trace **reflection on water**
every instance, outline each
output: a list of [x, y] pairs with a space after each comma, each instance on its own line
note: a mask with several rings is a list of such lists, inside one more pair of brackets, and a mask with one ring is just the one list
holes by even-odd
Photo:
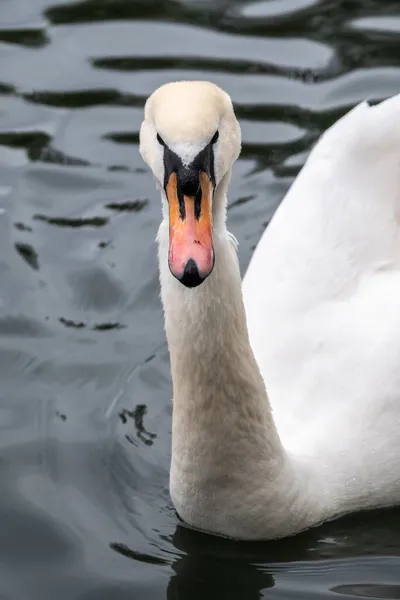
[[240, 260], [243, 271], [261, 234], [321, 131], [361, 99], [376, 101], [399, 91], [400, 75], [400, 5], [394, 0], [2, 0], [0, 7], [0, 471], [0, 598], [9, 600], [57, 598], [63, 600], [222, 598], [236, 599], [333, 597], [400, 598], [400, 514], [398, 510], [359, 514], [280, 542], [240, 544], [191, 531], [179, 522], [168, 497], [171, 407], [171, 382], [160, 307], [155, 238], [160, 216], [160, 201], [138, 152], [138, 135], [145, 98], [159, 85], [171, 79], [194, 78], [211, 79], [231, 93], [243, 129], [243, 152], [234, 170], [229, 209], [230, 226], [240, 243]]

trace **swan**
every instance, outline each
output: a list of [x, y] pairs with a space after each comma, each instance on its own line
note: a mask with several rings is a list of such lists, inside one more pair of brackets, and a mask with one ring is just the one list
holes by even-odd
[[226, 227], [227, 194], [232, 166], [241, 151], [241, 133], [229, 95], [214, 84], [201, 81], [181, 81], [162, 85], [147, 100], [140, 132], [140, 152], [161, 191], [163, 217], [158, 234], [160, 284], [173, 385], [172, 452], [170, 475], [170, 495], [179, 517], [191, 528], [240, 540], [283, 538], [352, 511], [395, 505], [400, 497], [400, 95], [373, 106], [363, 102], [338, 121], [318, 141], [256, 247], [242, 285], [237, 256], [237, 243]]

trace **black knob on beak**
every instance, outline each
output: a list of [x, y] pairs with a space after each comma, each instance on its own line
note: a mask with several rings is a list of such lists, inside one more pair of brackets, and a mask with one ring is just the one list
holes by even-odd
[[177, 172], [178, 180], [178, 186], [181, 193], [186, 196], [195, 197], [198, 192], [200, 188], [200, 182], [199, 171], [193, 169], [183, 168]]

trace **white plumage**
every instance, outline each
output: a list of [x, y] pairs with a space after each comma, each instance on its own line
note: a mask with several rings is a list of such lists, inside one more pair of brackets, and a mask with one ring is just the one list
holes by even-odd
[[[283, 537], [349, 511], [397, 504], [400, 497], [400, 95], [373, 107], [363, 102], [323, 134], [259, 242], [243, 281], [243, 296], [235, 249], [225, 226], [226, 194], [231, 166], [241, 146], [229, 97], [215, 86], [204, 82], [180, 82], [161, 87], [150, 99], [141, 133], [141, 152], [161, 185], [164, 177], [162, 159], [155, 138], [157, 125], [173, 148], [185, 147], [185, 160], [190, 160], [190, 147], [195, 155], [206, 136], [218, 128], [221, 136], [215, 149], [216, 185], [213, 202], [214, 270], [201, 286], [188, 290], [168, 272], [168, 215], [166, 195], [163, 191], [164, 219], [159, 232], [160, 277], [174, 388], [173, 445], [171, 472], [171, 495], [180, 516], [195, 528], [242, 539]], [[173, 104], [182, 116], [178, 137], [169, 113]]]

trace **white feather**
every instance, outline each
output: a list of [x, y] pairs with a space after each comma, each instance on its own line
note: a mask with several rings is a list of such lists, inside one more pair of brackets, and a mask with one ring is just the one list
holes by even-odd
[[[199, 288], [186, 289], [168, 272], [168, 214], [159, 229], [160, 276], [174, 388], [173, 439], [171, 474], [171, 495], [180, 516], [191, 525], [213, 533], [244, 539], [283, 537], [349, 511], [398, 504], [400, 498], [400, 95], [374, 107], [362, 103], [332, 127], [317, 144], [256, 248], [242, 287], [233, 240], [225, 226], [226, 191], [232, 162], [241, 140], [229, 133], [232, 116], [225, 97], [218, 110], [207, 110], [223, 124], [218, 165], [225, 165], [213, 200], [219, 212], [214, 224], [215, 268]], [[157, 119], [165, 125], [169, 120], [159, 101]], [[143, 155], [150, 155], [151, 138], [142, 137]], [[188, 124], [195, 144], [196, 127]], [[196, 84], [191, 91], [196, 104]], [[207, 130], [207, 124], [199, 124], [200, 130]], [[186, 106], [185, 119], [191, 119]]]

